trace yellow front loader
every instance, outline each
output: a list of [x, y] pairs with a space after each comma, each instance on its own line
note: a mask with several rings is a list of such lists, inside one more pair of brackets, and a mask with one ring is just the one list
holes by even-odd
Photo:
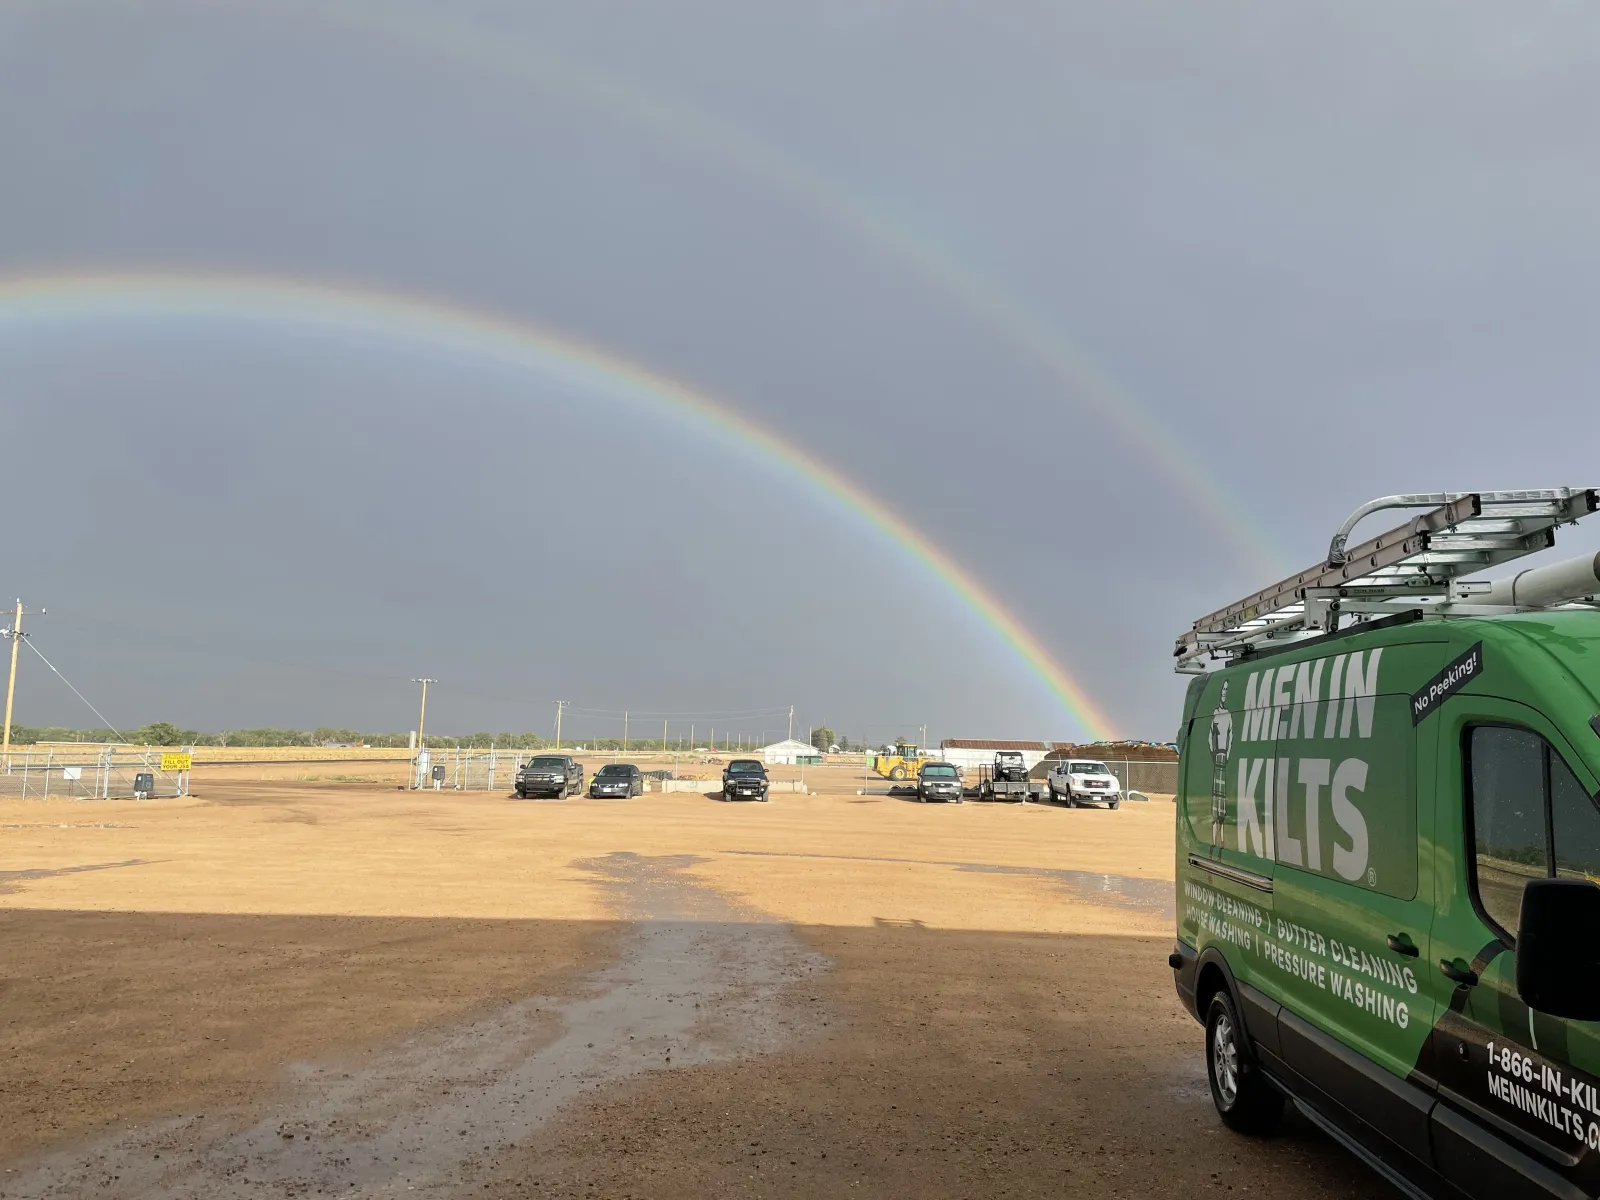
[[927, 757], [921, 749], [915, 745], [902, 742], [897, 744], [894, 753], [875, 755], [873, 768], [881, 777], [895, 781], [900, 781], [917, 776], [921, 764]]

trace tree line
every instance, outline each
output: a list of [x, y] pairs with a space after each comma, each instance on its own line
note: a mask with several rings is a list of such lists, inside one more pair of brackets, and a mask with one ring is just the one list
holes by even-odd
[[[154, 722], [134, 730], [118, 731], [106, 728], [33, 727], [15, 724], [12, 728], [12, 745], [28, 745], [49, 742], [127, 743], [156, 746], [231, 746], [256, 748], [354, 746], [381, 748], [405, 748], [410, 744], [408, 732], [373, 733], [327, 726], [307, 730], [259, 728], [211, 732], [180, 728], [170, 722]], [[426, 746], [438, 749], [465, 748], [544, 749], [552, 745], [551, 739], [538, 733], [476, 732], [469, 734], [426, 734]], [[592, 738], [572, 737], [564, 740], [602, 751], [667, 751], [691, 749], [686, 739], [632, 738]], [[836, 744], [841, 751], [853, 749], [848, 739], [823, 726], [812, 730], [811, 744], [823, 753]], [[744, 750], [756, 749], [753, 744], [745, 743]]]
[[[127, 743], [156, 746], [233, 746], [257, 748], [351, 746], [406, 748], [410, 743], [409, 732], [371, 733], [325, 726], [310, 730], [260, 728], [210, 732], [179, 728], [170, 722], [155, 722], [133, 730], [118, 731], [107, 728], [34, 727], [19, 725], [12, 726], [12, 744], [28, 745], [46, 742]], [[479, 732], [465, 735], [427, 733], [425, 743], [432, 748], [486, 748], [492, 745], [510, 749], [544, 749], [549, 739], [535, 733]]]

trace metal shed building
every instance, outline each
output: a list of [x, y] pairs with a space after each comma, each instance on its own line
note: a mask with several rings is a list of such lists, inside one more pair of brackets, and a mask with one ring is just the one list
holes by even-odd
[[1045, 758], [1049, 748], [1044, 742], [1034, 741], [972, 739], [946, 739], [940, 742], [940, 755], [942, 759], [966, 770], [981, 766], [992, 765], [995, 753], [1002, 750], [1022, 752], [1027, 768], [1031, 769]]
[[800, 763], [810, 765], [822, 763], [822, 756], [811, 744], [792, 739], [788, 739], [762, 747], [759, 753], [767, 765], [794, 765]]

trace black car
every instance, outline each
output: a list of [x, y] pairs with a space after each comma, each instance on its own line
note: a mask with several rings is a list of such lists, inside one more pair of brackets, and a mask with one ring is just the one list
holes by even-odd
[[535, 796], [562, 798], [582, 792], [584, 787], [583, 768], [570, 755], [540, 755], [533, 758], [516, 773], [515, 794], [520, 798]]
[[919, 772], [917, 792], [920, 802], [939, 801], [961, 804], [963, 797], [962, 783], [956, 767], [948, 762], [929, 762], [922, 765]]
[[725, 800], [741, 799], [768, 800], [769, 782], [764, 764], [757, 759], [736, 759], [729, 762], [723, 773], [722, 780], [723, 796]]
[[644, 778], [638, 767], [632, 764], [606, 764], [592, 778], [589, 790], [590, 798], [629, 798], [643, 794], [645, 787]]

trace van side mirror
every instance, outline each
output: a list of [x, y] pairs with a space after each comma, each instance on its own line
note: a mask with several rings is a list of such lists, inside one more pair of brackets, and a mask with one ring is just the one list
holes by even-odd
[[1554, 878], [1533, 880], [1525, 885], [1516, 948], [1516, 984], [1519, 995], [1531, 1009], [1556, 1017], [1588, 1021], [1600, 1020], [1600, 886], [1583, 879]]

